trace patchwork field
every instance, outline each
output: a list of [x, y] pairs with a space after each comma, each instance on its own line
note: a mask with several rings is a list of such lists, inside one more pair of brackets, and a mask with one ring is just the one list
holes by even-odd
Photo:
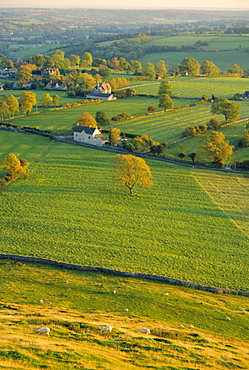
[[[0, 325], [1, 329], [0, 366], [5, 369], [30, 369], [45, 368], [61, 370], [82, 369], [101, 370], [119, 370], [123, 368], [130, 370], [151, 368], [161, 370], [183, 370], [196, 369], [203, 370], [209, 367], [217, 370], [234, 369], [248, 369], [248, 338], [249, 310], [248, 299], [241, 297], [212, 294], [150, 281], [116, 277], [89, 272], [77, 272], [35, 264], [5, 261], [0, 261], [1, 275], [0, 300]], [[51, 336], [38, 336], [37, 330], [45, 326], [51, 328]], [[100, 334], [100, 329], [106, 325], [114, 327], [111, 333]], [[150, 329], [151, 334], [147, 335], [140, 333], [143, 327]]]
[[[198, 283], [248, 290], [248, 235], [245, 231], [248, 224], [248, 213], [240, 206], [248, 203], [248, 178], [226, 174], [217, 174], [217, 181], [224, 182], [224, 203], [218, 203], [213, 194], [213, 189], [205, 185], [205, 180], [199, 180], [199, 174], [209, 179], [209, 172], [196, 170], [151, 160], [147, 162], [151, 168], [155, 185], [149, 189], [136, 189], [134, 197], [129, 196], [127, 190], [112, 181], [113, 154], [62, 143], [52, 142], [41, 137], [38, 143], [40, 149], [34, 149], [33, 137], [21, 134], [5, 133], [5, 146], [1, 146], [1, 158], [11, 151], [33, 162], [30, 166], [31, 176], [28, 180], [12, 184], [1, 191], [1, 239], [0, 244], [2, 253], [9, 253], [40, 256], [65, 261], [131, 271], [155, 273]], [[233, 213], [228, 213], [231, 191], [236, 209], [236, 219]], [[19, 136], [19, 144], [14, 148], [12, 141], [13, 135]]]

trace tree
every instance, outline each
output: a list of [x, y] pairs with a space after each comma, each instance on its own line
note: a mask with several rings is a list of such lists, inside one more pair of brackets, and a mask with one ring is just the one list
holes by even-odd
[[41, 106], [43, 107], [47, 107], [51, 106], [52, 102], [53, 102], [53, 98], [51, 97], [49, 93], [44, 93], [41, 98], [40, 101]]
[[29, 59], [30, 63], [35, 65], [39, 68], [42, 68], [46, 60], [45, 56], [44, 56], [40, 54], [38, 54], [31, 56]]
[[8, 104], [4, 101], [3, 100], [0, 104], [0, 113], [1, 121], [3, 121], [5, 116], [7, 116], [9, 113], [9, 108]]
[[75, 127], [76, 126], [82, 126], [93, 127], [93, 128], [97, 127], [97, 123], [96, 121], [89, 112], [84, 112], [80, 117], [76, 124], [73, 125], [73, 130]]
[[204, 74], [209, 77], [217, 75], [220, 73], [220, 69], [211, 61], [206, 60], [202, 63], [201, 68], [201, 73]]
[[148, 113], [154, 113], [157, 109], [157, 107], [155, 106], [149, 106], [147, 109]]
[[142, 65], [139, 61], [135, 60], [130, 60], [131, 70], [134, 71], [135, 74], [137, 74], [139, 70], [142, 70]]
[[234, 147], [231, 145], [229, 145], [229, 142], [225, 141], [225, 137], [223, 133], [214, 131], [211, 131], [210, 134], [205, 137], [202, 144], [202, 152], [207, 159], [212, 161], [212, 162], [220, 167], [223, 167], [227, 159], [232, 155]]
[[15, 75], [16, 80], [18, 80], [21, 84], [25, 83], [30, 80], [32, 79], [32, 71], [36, 70], [37, 69], [36, 65], [30, 64], [24, 64], [26, 65], [21, 65], [19, 66], [16, 74]]
[[223, 114], [225, 118], [225, 124], [236, 121], [240, 116], [241, 110], [239, 106], [235, 103], [230, 101], [230, 100], [223, 98], [219, 98], [221, 99], [214, 100], [211, 107], [211, 112], [214, 114]]
[[88, 52], [84, 52], [82, 57], [82, 61], [81, 62], [83, 67], [88, 66], [92, 66], [93, 60], [92, 54]]
[[60, 98], [58, 95], [54, 95], [53, 94], [52, 99], [54, 106], [58, 106], [58, 102]]
[[120, 129], [114, 127], [110, 129], [109, 134], [109, 143], [111, 146], [115, 146], [119, 140], [120, 138]]
[[240, 147], [249, 147], [249, 130], [247, 130], [243, 135], [241, 140], [239, 144]]
[[99, 126], [105, 126], [109, 124], [110, 122], [110, 121], [107, 117], [105, 113], [100, 111], [97, 111], [95, 115], [95, 119]]
[[163, 107], [165, 111], [168, 109], [173, 109], [174, 107], [174, 103], [171, 98], [168, 94], [163, 94], [159, 96], [159, 107]]
[[162, 81], [159, 86], [158, 95], [160, 96], [164, 94], [166, 94], [170, 96], [171, 96], [171, 93], [172, 87], [170, 83], [171, 82], [166, 81]]
[[17, 99], [14, 95], [5, 95], [4, 100], [7, 104], [9, 108], [9, 114], [12, 116], [14, 116], [14, 113], [19, 110], [19, 103]]
[[124, 185], [129, 189], [131, 196], [133, 193], [133, 189], [137, 183], [144, 186], [152, 186], [152, 177], [151, 172], [149, 167], [143, 159], [132, 155], [131, 154], [123, 155], [118, 154], [115, 160], [116, 165], [114, 168], [114, 176], [115, 180]]
[[190, 76], [199, 74], [200, 68], [200, 66], [197, 60], [193, 58], [184, 58], [182, 62], [178, 65], [180, 73], [186, 73]]
[[2, 162], [3, 164], [3, 169], [6, 173], [5, 178], [6, 182], [15, 180], [16, 179], [22, 174], [26, 174], [28, 164], [26, 160], [24, 159], [18, 159], [15, 154], [11, 153], [4, 158]]
[[228, 72], [233, 74], [239, 77], [242, 77], [244, 73], [244, 72], [239, 65], [235, 64], [233, 64], [233, 65], [228, 71]]
[[19, 103], [23, 111], [23, 113], [28, 114], [30, 113], [33, 107], [37, 102], [36, 101], [36, 94], [32, 92], [23, 91], [20, 95], [19, 98]]
[[69, 58], [71, 66], [79, 66], [80, 64], [80, 56], [72, 54]]
[[156, 65], [156, 72], [157, 76], [161, 78], [165, 78], [167, 75], [167, 67], [164, 61], [162, 60], [160, 60]]
[[153, 63], [148, 62], [146, 65], [144, 71], [143, 69], [143, 74], [151, 80], [155, 79], [155, 75], [156, 75], [154, 70], [154, 66]]

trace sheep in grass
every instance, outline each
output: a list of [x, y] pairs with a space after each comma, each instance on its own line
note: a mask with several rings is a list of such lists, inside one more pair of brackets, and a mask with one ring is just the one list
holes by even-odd
[[40, 299], [39, 302], [41, 304], [45, 303], [44, 302], [43, 299]]
[[179, 328], [184, 329], [184, 326], [183, 325], [179, 325]]
[[150, 334], [150, 330], [146, 328], [142, 328], [141, 331], [142, 333], [146, 334]]
[[227, 322], [228, 321], [231, 321], [231, 318], [230, 317], [226, 317]]
[[50, 334], [50, 328], [46, 327], [42, 327], [44, 328], [40, 328], [37, 332], [39, 334], [45, 334], [49, 336]]
[[189, 328], [193, 329], [194, 327], [194, 325], [189, 325]]
[[100, 331], [102, 333], [107, 332], [111, 333], [112, 331], [112, 326], [108, 325], [109, 326], [102, 327]]

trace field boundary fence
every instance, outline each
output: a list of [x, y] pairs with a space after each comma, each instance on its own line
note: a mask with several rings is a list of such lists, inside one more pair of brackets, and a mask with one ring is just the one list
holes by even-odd
[[17, 255], [7, 254], [0, 254], [0, 259], [7, 259], [16, 261], [21, 262], [30, 262], [49, 265], [66, 269], [84, 271], [89, 271], [124, 277], [130, 277], [134, 278], [145, 279], [164, 282], [173, 285], [181, 286], [191, 288], [198, 290], [205, 291], [218, 294], [228, 294], [249, 297], [249, 292], [224, 288], [217, 287], [207, 286], [186, 281], [172, 278], [160, 275], [151, 274], [117, 270], [100, 267], [74, 264], [67, 263], [49, 259], [30, 256]]

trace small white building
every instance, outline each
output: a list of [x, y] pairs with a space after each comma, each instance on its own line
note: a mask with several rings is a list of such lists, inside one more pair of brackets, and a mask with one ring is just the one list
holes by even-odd
[[96, 128], [89, 127], [85, 126], [76, 126], [74, 130], [74, 141], [79, 142], [80, 142], [92, 145], [101, 146], [107, 142], [107, 139], [103, 137], [103, 136], [100, 131]]

